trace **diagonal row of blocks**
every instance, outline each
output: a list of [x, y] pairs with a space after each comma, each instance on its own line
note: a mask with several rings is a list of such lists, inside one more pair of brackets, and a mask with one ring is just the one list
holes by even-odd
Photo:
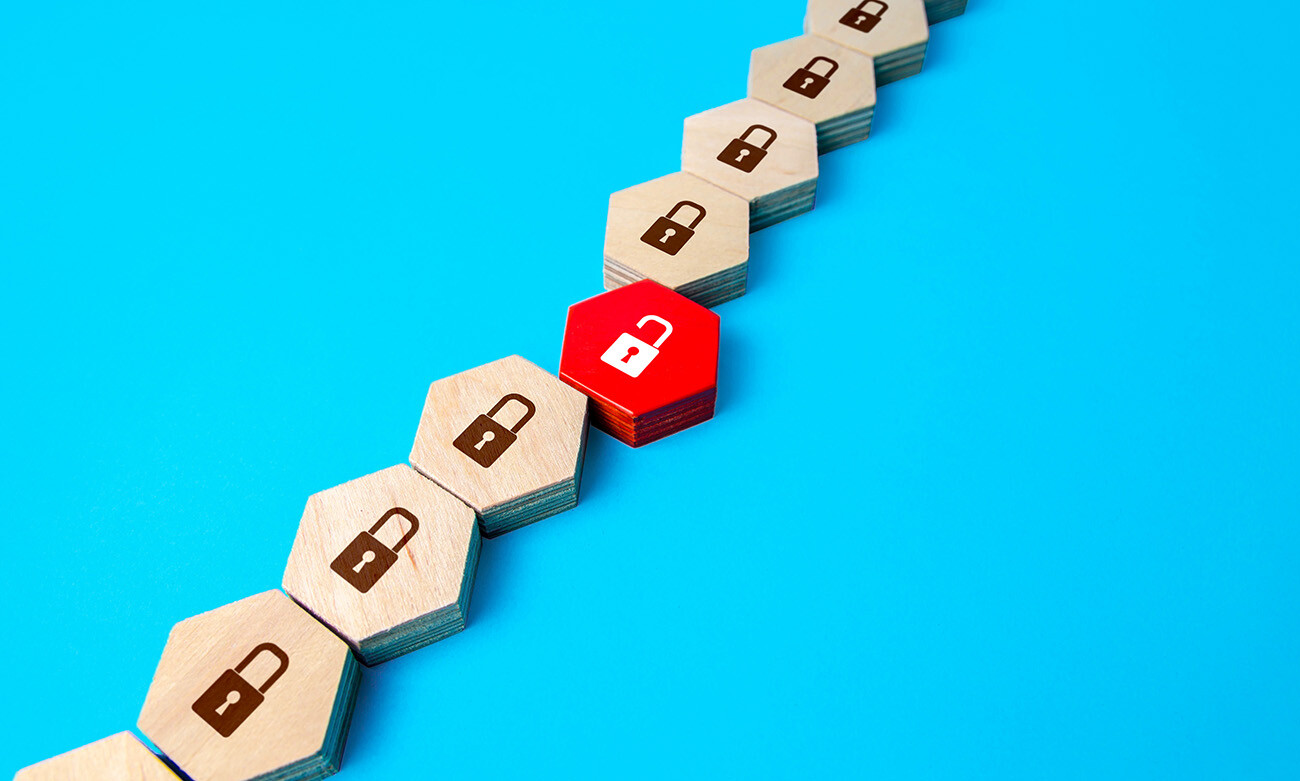
[[805, 34], [752, 52], [746, 98], [685, 119], [680, 171], [618, 192], [611, 196], [604, 253], [604, 285], [610, 290], [648, 278], [710, 308], [745, 294], [748, 276], [749, 234], [813, 209], [819, 171], [818, 156], [870, 137], [878, 87], [921, 71], [929, 38], [928, 13], [952, 15], [964, 11], [964, 2], [811, 0], [805, 19]]
[[482, 541], [576, 506], [589, 422], [636, 447], [713, 417], [720, 318], [706, 309], [745, 293], [749, 234], [814, 207], [819, 155], [869, 137], [878, 86], [920, 71], [928, 40], [928, 24], [963, 13], [965, 0], [810, 0], [803, 35], [753, 51], [747, 98], [686, 119], [681, 171], [611, 195], [605, 252], [605, 294], [571, 306], [558, 378], [516, 355], [432, 383], [409, 460], [309, 497], [279, 590], [267, 591], [178, 623], [170, 633], [139, 718], [139, 728], [164, 753], [166, 764], [130, 733], [121, 733], [22, 770], [16, 779], [175, 779], [173, 768], [195, 781], [299, 781], [324, 777], [339, 768], [363, 664], [371, 667], [464, 629]]

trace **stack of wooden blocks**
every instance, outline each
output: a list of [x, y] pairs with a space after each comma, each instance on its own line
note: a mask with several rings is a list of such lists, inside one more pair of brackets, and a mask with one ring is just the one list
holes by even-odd
[[617, 192], [611, 196], [606, 230], [604, 277], [605, 289], [613, 289], [651, 278], [703, 306], [713, 307], [743, 295], [747, 288], [749, 244], [749, 205], [744, 199], [690, 173], [678, 172]]
[[163, 753], [166, 765], [130, 733], [119, 734], [21, 770], [20, 781], [60, 779], [176, 779], [169, 765], [195, 781], [303, 781], [334, 773], [339, 766], [363, 665], [375, 665], [447, 637], [465, 628], [482, 537], [506, 533], [577, 505], [591, 406], [595, 424], [633, 447], [645, 444], [712, 418], [716, 393], [719, 317], [707, 309], [745, 294], [751, 233], [814, 208], [820, 155], [869, 137], [878, 87], [921, 71], [929, 37], [928, 24], [963, 13], [965, 0], [810, 0], [802, 36], [753, 51], [747, 97], [685, 120], [681, 171], [617, 192], [611, 197], [604, 258], [605, 292], [570, 308], [558, 378], [516, 355], [431, 383], [409, 461], [310, 496], [278, 590], [259, 594], [177, 623], [167, 640], [137, 726]]
[[929, 38], [929, 27], [923, 3], [906, 0], [862, 0], [848, 7], [843, 2], [820, 2], [813, 0], [809, 4], [805, 21], [805, 30], [871, 56], [875, 66], [877, 85], [882, 86], [918, 73], [922, 68]]

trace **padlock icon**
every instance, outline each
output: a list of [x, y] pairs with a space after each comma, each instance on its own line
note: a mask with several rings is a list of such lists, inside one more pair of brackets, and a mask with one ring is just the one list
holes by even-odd
[[[766, 126], [756, 124], [749, 127], [740, 137], [733, 139], [717, 158], [718, 160], [747, 173], [752, 172], [767, 154], [767, 152], [777, 137], [776, 131]], [[768, 134], [767, 140], [759, 146], [749, 143], [746, 139], [758, 129]]]
[[[830, 82], [830, 78], [837, 71], [839, 64], [833, 59], [822, 56], [816, 56], [806, 66], [795, 71], [784, 84], [784, 88], [802, 95], [811, 99], [816, 99]], [[818, 62], [824, 62], [829, 66], [824, 73], [817, 73]]]
[[[659, 217], [641, 238], [641, 241], [674, 257], [695, 234], [695, 230], [706, 215], [706, 210], [699, 204], [689, 201], [680, 201], [665, 216]], [[688, 226], [673, 219], [677, 212], [686, 206], [698, 212]]]
[[[368, 531], [362, 531], [329, 566], [332, 570], [361, 593], [367, 593], [398, 560], [398, 554], [402, 549], [419, 530], [419, 520], [409, 511], [399, 506], [387, 511]], [[409, 528], [391, 549], [375, 536], [386, 523], [396, 516], [400, 516], [408, 522]]]
[[[287, 670], [290, 658], [280, 647], [270, 642], [257, 645], [234, 669], [228, 669], [192, 704], [192, 710], [219, 734], [223, 737], [228, 737], [263, 703], [266, 693]], [[258, 655], [265, 652], [275, 656], [279, 663], [276, 669], [259, 688], [255, 688], [240, 675]]]
[[626, 332], [620, 335], [601, 357], [602, 361], [634, 378], [638, 377], [659, 354], [659, 349], [672, 333], [672, 325], [664, 319], [654, 315], [647, 315], [638, 322], [637, 328], [641, 329], [649, 322], [653, 321], [663, 326], [664, 331], [652, 345]]
[[[840, 23], [864, 33], [870, 33], [881, 21], [889, 6], [880, 0], [864, 0], [854, 8], [850, 10], [840, 19]], [[878, 10], [872, 11], [865, 10], [870, 5], [879, 6]]]
[[[535, 405], [528, 399], [518, 394], [511, 393], [505, 396], [485, 415], [480, 415], [453, 442], [454, 446], [483, 467], [488, 468], [517, 440], [518, 432], [529, 422], [536, 412]], [[507, 429], [495, 420], [494, 416], [510, 401], [516, 401], [525, 407], [525, 413], [511, 428]]]

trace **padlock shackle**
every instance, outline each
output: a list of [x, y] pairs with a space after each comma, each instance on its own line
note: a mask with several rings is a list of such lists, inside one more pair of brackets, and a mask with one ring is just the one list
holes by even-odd
[[865, 7], [871, 3], [875, 3], [880, 6], [880, 12], [874, 15], [878, 17], [888, 10], [889, 6], [882, 0], [864, 0], [856, 6], [856, 10], [860, 10], [866, 13]]
[[747, 141], [748, 136], [756, 130], [761, 130], [767, 133], [769, 136], [768, 140], [759, 147], [763, 150], [769, 149], [776, 139], [777, 135], [776, 131], [769, 127], [758, 124], [753, 124], [738, 138], [743, 142]]
[[394, 515], [399, 515], [407, 520], [410, 525], [409, 529], [391, 549], [395, 553], [399, 552], [419, 530], [419, 520], [409, 511], [400, 507], [394, 507], [385, 513], [373, 527], [368, 531], [373, 537]]
[[805, 66], [805, 70], [815, 73], [814, 68], [817, 62], [822, 61], [830, 64], [830, 69], [824, 74], [819, 74], [826, 78], [830, 78], [838, 70], [839, 64], [834, 60], [828, 57], [822, 56], [816, 56]]
[[277, 657], [280, 663], [275, 672], [258, 688], [259, 692], [265, 694], [278, 679], [284, 674], [289, 664], [289, 657], [283, 650], [276, 645], [268, 642], [256, 646], [234, 669], [235, 673], [240, 674], [260, 653], [267, 652]]
[[672, 222], [675, 214], [684, 207], [689, 207], [698, 211], [698, 215], [687, 227], [693, 231], [705, 217], [707, 213], [703, 206], [691, 201], [680, 201], [667, 213], [666, 218]]
[[511, 393], [504, 396], [501, 399], [488, 413], [488, 417], [494, 419], [496, 414], [511, 400], [517, 401], [526, 407], [526, 412], [522, 418], [510, 429], [512, 433], [517, 434], [534, 415], [536, 411], [534, 404], [526, 398], [518, 394]]
[[653, 321], [662, 325], [665, 331], [652, 345], [657, 351], [671, 334], [673, 329], [671, 324], [664, 319], [655, 315], [647, 315], [638, 322], [637, 328], [640, 329], [648, 322]]

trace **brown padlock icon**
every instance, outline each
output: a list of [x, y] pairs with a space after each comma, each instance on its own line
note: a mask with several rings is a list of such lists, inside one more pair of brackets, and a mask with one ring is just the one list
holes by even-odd
[[[362, 531], [335, 559], [330, 565], [332, 570], [361, 593], [367, 593], [397, 561], [399, 552], [419, 530], [419, 520], [409, 511], [400, 507], [394, 507], [387, 512], [367, 531]], [[408, 521], [409, 528], [392, 549], [380, 542], [376, 536], [389, 520], [398, 516]]]
[[[805, 66], [795, 71], [782, 86], [786, 89], [795, 92], [811, 99], [816, 99], [830, 82], [830, 78], [838, 70], [839, 64], [833, 59], [823, 56], [816, 56]], [[818, 73], [819, 63], [826, 63], [825, 73]]]
[[[766, 157], [768, 150], [778, 137], [776, 131], [769, 127], [763, 125], [755, 124], [746, 129], [738, 138], [732, 140], [717, 157], [718, 160], [746, 173], [754, 171], [758, 164]], [[766, 140], [759, 145], [752, 144], [748, 139], [756, 131], [761, 131], [767, 135]]]
[[[226, 670], [192, 705], [192, 710], [219, 734], [223, 737], [228, 737], [263, 703], [266, 693], [287, 670], [289, 663], [289, 656], [277, 645], [267, 642], [256, 646], [235, 668]], [[278, 659], [279, 665], [260, 687], [255, 688], [240, 675], [258, 655], [267, 652]]]
[[[882, 20], [889, 7], [886, 3], [879, 0], [862, 0], [855, 8], [851, 9], [840, 19], [840, 23], [844, 25], [864, 33], [870, 33]], [[866, 7], [872, 5], [880, 7], [875, 11], [868, 11]]]
[[[680, 201], [665, 216], [659, 217], [651, 227], [641, 236], [641, 241], [671, 256], [675, 256], [695, 234], [695, 230], [704, 219], [707, 213], [703, 206], [691, 201]], [[696, 213], [688, 225], [674, 219], [679, 210], [685, 208], [693, 209]]]
[[[495, 462], [518, 438], [518, 433], [532, 418], [536, 412], [536, 408], [532, 401], [519, 394], [511, 393], [502, 397], [496, 405], [485, 415], [480, 415], [452, 442], [456, 448], [484, 468], [490, 468]], [[524, 407], [525, 412], [512, 428], [507, 428], [493, 418], [511, 401], [515, 401]]]

